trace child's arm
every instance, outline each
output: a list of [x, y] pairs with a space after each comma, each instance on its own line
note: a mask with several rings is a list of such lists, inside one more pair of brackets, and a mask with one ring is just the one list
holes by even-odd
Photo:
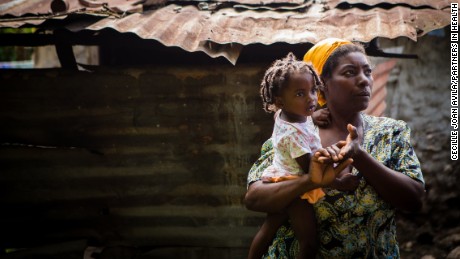
[[311, 154], [309, 153], [307, 153], [301, 156], [295, 159], [300, 166], [302, 168], [303, 172], [307, 174], [309, 171], [310, 166]]

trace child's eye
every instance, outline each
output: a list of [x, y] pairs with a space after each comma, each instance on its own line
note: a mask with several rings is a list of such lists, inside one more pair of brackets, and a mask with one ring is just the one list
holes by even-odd
[[304, 95], [304, 93], [303, 92], [300, 92], [296, 93], [296, 96], [299, 97], [303, 97]]

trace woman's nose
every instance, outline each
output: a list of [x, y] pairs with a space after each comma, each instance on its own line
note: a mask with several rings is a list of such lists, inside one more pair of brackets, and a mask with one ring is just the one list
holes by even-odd
[[363, 70], [359, 75], [358, 80], [358, 86], [363, 87], [365, 87], [370, 86], [370, 85], [372, 81], [372, 75], [368, 76], [368, 74], [367, 76]]

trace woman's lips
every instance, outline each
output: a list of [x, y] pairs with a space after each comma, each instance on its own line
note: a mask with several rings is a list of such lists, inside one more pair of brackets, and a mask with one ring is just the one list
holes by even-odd
[[370, 92], [366, 91], [364, 91], [359, 93], [358, 92], [357, 96], [368, 97], [370, 97]]

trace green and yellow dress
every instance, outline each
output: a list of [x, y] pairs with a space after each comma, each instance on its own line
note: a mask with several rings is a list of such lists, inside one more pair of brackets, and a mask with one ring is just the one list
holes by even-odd
[[[395, 210], [391, 205], [381, 199], [372, 186], [367, 183], [365, 179], [361, 178], [358, 188], [354, 191], [340, 191], [333, 189], [325, 189], [326, 197], [314, 205], [318, 227], [318, 232], [320, 244], [318, 252], [318, 258], [399, 258], [399, 250], [396, 238]], [[386, 166], [396, 171], [406, 175], [420, 182], [424, 183], [419, 161], [410, 142], [410, 130], [405, 122], [384, 117], [376, 117], [363, 114], [364, 132], [363, 148], [372, 156]], [[293, 231], [287, 221], [279, 230], [264, 258], [296, 258], [298, 247]], [[252, 167], [248, 175], [248, 186], [253, 182], [260, 180], [260, 176], [264, 169], [271, 164], [273, 156], [273, 149], [270, 138], [263, 144], [260, 157]], [[352, 174], [359, 174], [357, 170], [353, 168]]]

